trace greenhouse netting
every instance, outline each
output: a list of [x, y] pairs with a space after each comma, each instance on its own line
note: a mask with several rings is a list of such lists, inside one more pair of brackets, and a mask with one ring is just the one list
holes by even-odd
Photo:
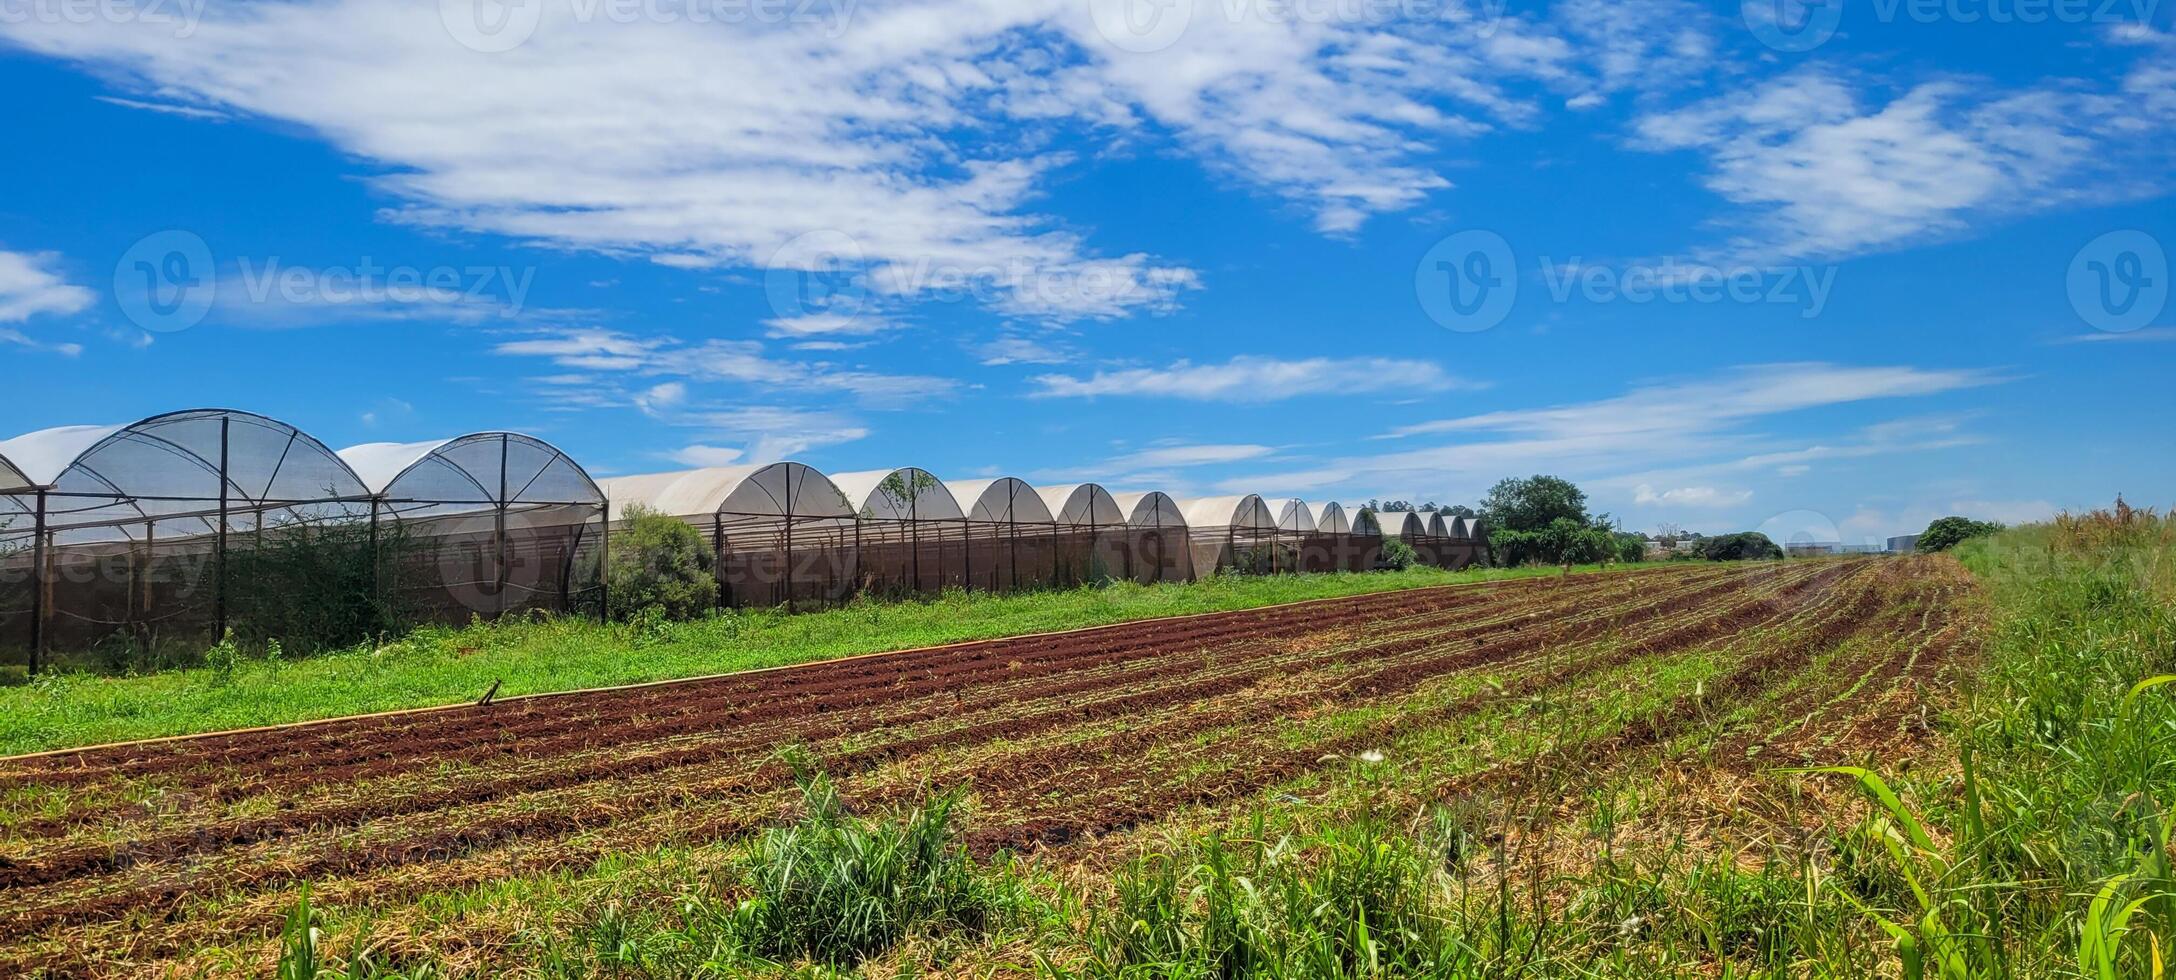
[[1257, 494], [1192, 499], [1179, 501], [1181, 511], [1189, 527], [1190, 544], [1196, 577], [1204, 577], [1210, 574], [1270, 574], [1279, 570], [1277, 517]]
[[608, 508], [604, 495], [587, 473], [560, 450], [534, 437], [508, 432], [488, 432], [423, 443], [376, 443], [353, 446], [339, 453], [372, 493], [371, 531], [381, 555], [381, 591], [403, 616], [456, 623], [475, 616], [494, 618], [528, 609], [602, 614], [605, 600], [604, 569]]
[[969, 562], [975, 587], [990, 591], [1017, 591], [1047, 587], [1056, 581], [1057, 526], [1046, 504], [1034, 488], [1018, 478], [1005, 477], [995, 479], [957, 480], [946, 483], [953, 497], [965, 508], [970, 546]]
[[56, 650], [91, 654], [113, 665], [146, 661], [175, 643], [199, 647], [232, 629], [246, 638], [277, 638], [291, 645], [349, 642], [387, 620], [374, 585], [377, 567], [369, 536], [370, 493], [353, 471], [325, 445], [284, 423], [248, 412], [206, 409], [172, 413], [117, 427], [77, 426], [44, 430], [0, 443], [7, 489], [0, 501], [0, 646], [35, 670]]
[[690, 522], [706, 532], [711, 541], [722, 604], [736, 607], [840, 603], [851, 597], [855, 586], [856, 537], [861, 527], [854, 504], [821, 473], [801, 463], [783, 462], [759, 466], [733, 466], [608, 479], [598, 482], [618, 514], [636, 505]]
[[1037, 488], [1054, 521], [1056, 586], [1067, 587], [1104, 582], [1125, 576], [1127, 517], [1108, 490], [1096, 483]]
[[943, 589], [964, 587], [973, 579], [971, 539], [965, 513], [943, 482], [921, 468], [907, 467], [830, 475], [830, 480], [856, 509], [860, 526], [857, 538], [856, 589], [866, 595], [939, 594]]
[[1188, 528], [1176, 502], [1165, 493], [1151, 492], [1113, 494], [1113, 500], [1126, 517], [1124, 577], [1143, 584], [1189, 581], [1193, 579]]

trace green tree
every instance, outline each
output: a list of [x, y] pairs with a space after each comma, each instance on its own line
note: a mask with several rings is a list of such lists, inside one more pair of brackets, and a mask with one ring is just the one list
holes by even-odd
[[1635, 563], [1645, 560], [1647, 543], [1644, 537], [1635, 533], [1617, 532], [1613, 535], [1617, 552], [1616, 560], [1621, 563]]
[[712, 557], [699, 531], [687, 523], [639, 504], [625, 510], [621, 530], [614, 542], [609, 579], [613, 615], [623, 620], [652, 609], [671, 620], [697, 618], [716, 604], [719, 588], [712, 571]]
[[1764, 534], [1756, 531], [1749, 531], [1703, 539], [1699, 549], [1702, 557], [1712, 561], [1759, 560], [1784, 558], [1784, 551]]
[[1932, 521], [1922, 533], [1916, 544], [1916, 550], [1924, 552], [1944, 551], [1970, 538], [1992, 535], [2003, 530], [2004, 526], [2000, 523], [1974, 520], [1958, 516], [1946, 516]]
[[1591, 524], [1586, 508], [1586, 494], [1575, 485], [1558, 477], [1538, 475], [1527, 478], [1508, 478], [1498, 482], [1483, 500], [1480, 510], [1482, 519], [1493, 528], [1511, 531], [1540, 531], [1561, 517], [1582, 525]]

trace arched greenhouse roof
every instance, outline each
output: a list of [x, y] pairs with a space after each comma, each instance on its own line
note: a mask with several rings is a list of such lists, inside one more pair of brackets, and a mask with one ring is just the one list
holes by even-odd
[[1122, 493], [1113, 495], [1113, 500], [1128, 517], [1126, 522], [1129, 526], [1153, 528], [1183, 528], [1188, 526], [1176, 500], [1161, 492], [1152, 491], [1140, 493]]
[[863, 518], [890, 521], [911, 521], [962, 520], [966, 516], [956, 499], [944, 483], [926, 471], [915, 467], [864, 471], [831, 475], [830, 480]]
[[1250, 495], [1201, 498], [1180, 501], [1181, 511], [1191, 528], [1221, 528], [1226, 527], [1260, 531], [1274, 531], [1277, 527], [1277, 518], [1259, 496]]
[[449, 439], [414, 443], [369, 443], [343, 449], [339, 453], [371, 492], [383, 498], [431, 504], [603, 504], [604, 493], [578, 464], [557, 448], [534, 437], [508, 432], [480, 432]]
[[948, 481], [947, 486], [955, 501], [963, 503], [969, 520], [977, 523], [1000, 524], [1053, 524], [1054, 519], [1039, 493], [1032, 486], [1016, 478], [1004, 478]]
[[1381, 535], [1408, 538], [1424, 536], [1429, 533], [1427, 523], [1419, 512], [1401, 511], [1399, 512], [1379, 512], [1375, 515]]
[[802, 463], [782, 462], [759, 466], [731, 466], [605, 479], [599, 485], [617, 509], [639, 504], [675, 517], [854, 518], [855, 510], [844, 494], [821, 473]]
[[1335, 534], [1346, 534], [1353, 533], [1352, 525], [1342, 505], [1332, 500], [1309, 505], [1316, 516], [1316, 530], [1322, 533]]
[[1083, 483], [1074, 485], [1037, 488], [1037, 492], [1053, 515], [1056, 523], [1077, 526], [1120, 526], [1127, 523], [1127, 516], [1107, 490], [1098, 484]]
[[92, 447], [124, 427], [80, 425], [45, 429], [0, 441], [0, 492], [12, 492], [50, 487], [75, 460]]
[[1317, 522], [1314, 512], [1306, 502], [1298, 498], [1290, 498], [1273, 502], [1265, 500], [1265, 504], [1276, 515], [1276, 525], [1279, 530], [1290, 532], [1311, 532], [1316, 530]]

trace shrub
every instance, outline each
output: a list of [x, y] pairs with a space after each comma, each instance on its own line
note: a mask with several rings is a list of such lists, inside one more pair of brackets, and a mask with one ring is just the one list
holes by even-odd
[[1412, 567], [1419, 559], [1412, 546], [1401, 538], [1386, 536], [1383, 541], [1379, 560], [1377, 564], [1379, 568], [1394, 570], [1404, 570]]
[[1646, 540], [1639, 535], [1619, 532], [1614, 535], [1616, 552], [1615, 560], [1622, 563], [1636, 563], [1646, 559]]
[[1133, 861], [1115, 876], [1116, 906], [1097, 915], [1087, 931], [1088, 955], [1077, 971], [1051, 967], [1060, 978], [1231, 977], [1347, 977], [1464, 975], [1470, 956], [1434, 905], [1436, 855], [1377, 820], [1363, 818], [1302, 839], [1268, 840], [1258, 831], [1237, 839], [1214, 836], [1191, 843], [1178, 854], [1155, 854]]
[[1947, 550], [1968, 539], [1992, 535], [2003, 530], [2003, 525], [1994, 522], [1978, 521], [1958, 516], [1947, 516], [1932, 521], [1922, 533], [1917, 541], [1916, 550], [1923, 552], [1935, 552]]
[[983, 933], [1007, 901], [1001, 877], [980, 867], [960, 844], [954, 821], [961, 796], [956, 792], [936, 796], [899, 818], [867, 820], [850, 815], [830, 780], [804, 760], [794, 761], [806, 812], [796, 825], [766, 832], [746, 860], [747, 886], [753, 895], [740, 901], [724, 924], [731, 945], [749, 954], [773, 960], [808, 959], [847, 966], [884, 951], [914, 931], [943, 929]]
[[1766, 560], [1780, 559], [1785, 556], [1783, 550], [1764, 534], [1756, 531], [1749, 531], [1703, 539], [1700, 545], [1701, 557], [1711, 561]]
[[712, 572], [712, 557], [697, 529], [685, 522], [640, 505], [628, 507], [612, 548], [612, 560], [608, 578], [613, 618], [627, 620], [652, 609], [667, 619], [692, 619], [716, 606], [719, 586]]

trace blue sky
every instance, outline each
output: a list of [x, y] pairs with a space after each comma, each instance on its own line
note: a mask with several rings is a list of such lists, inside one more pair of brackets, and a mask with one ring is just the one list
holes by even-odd
[[2175, 243], [2176, 37], [2169, 9], [2147, 0], [1699, 4], [1645, 0], [1463, 5], [1436, 0], [807, 0], [378, 0], [267, 2], [0, 0], [0, 86], [12, 93], [0, 158], [0, 377], [11, 396], [0, 435], [217, 404], [286, 418], [337, 447], [511, 427], [554, 440], [602, 476], [790, 456], [835, 471], [915, 464], [945, 475], [1104, 480], [1116, 489], [1474, 502], [1498, 477], [1547, 471], [1573, 478], [1629, 527], [1750, 528], [1853, 540], [1912, 531], [1943, 512], [2016, 520], [2113, 499], [2171, 503], [2176, 331], [2165, 249]]

